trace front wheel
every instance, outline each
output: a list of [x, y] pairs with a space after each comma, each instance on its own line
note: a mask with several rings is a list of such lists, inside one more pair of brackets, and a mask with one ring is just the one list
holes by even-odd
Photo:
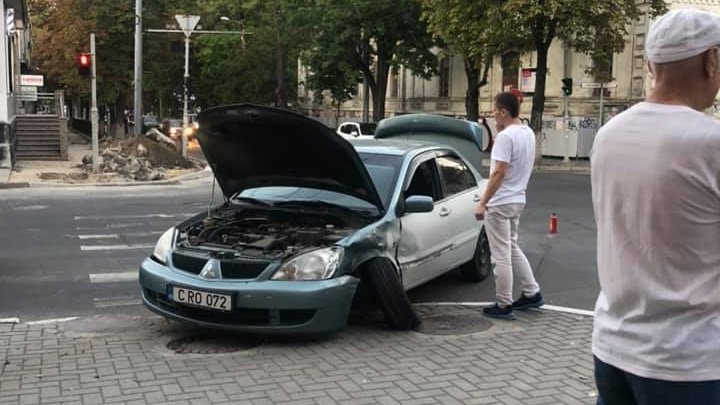
[[410, 330], [415, 328], [420, 325], [421, 321], [415, 312], [407, 296], [393, 265], [386, 260], [377, 258], [366, 263], [364, 275], [369, 282], [375, 294], [377, 301], [383, 312], [385, 321], [391, 328], [399, 330]]
[[480, 282], [486, 279], [490, 274], [492, 268], [491, 261], [491, 256], [489, 243], [486, 232], [483, 226], [479, 235], [473, 259], [461, 266], [461, 275], [465, 280], [473, 282]]

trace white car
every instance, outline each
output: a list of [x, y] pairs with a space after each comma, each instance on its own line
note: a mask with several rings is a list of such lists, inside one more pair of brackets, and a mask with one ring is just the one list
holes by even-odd
[[339, 125], [336, 133], [346, 139], [370, 139], [374, 138], [374, 135], [377, 124], [370, 122], [344, 122]]

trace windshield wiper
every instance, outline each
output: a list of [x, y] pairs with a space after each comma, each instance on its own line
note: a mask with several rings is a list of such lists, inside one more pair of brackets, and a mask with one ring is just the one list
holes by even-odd
[[231, 197], [231, 201], [238, 201], [251, 204], [264, 206], [267, 207], [271, 207], [274, 205], [266, 201], [254, 198], [249, 197], [237, 196], [238, 195]]

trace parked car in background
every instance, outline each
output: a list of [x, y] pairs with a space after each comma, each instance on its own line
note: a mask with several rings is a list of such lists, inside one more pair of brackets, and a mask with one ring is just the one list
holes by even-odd
[[[459, 266], [466, 280], [483, 281], [490, 273], [490, 251], [482, 222], [477, 222], [472, 212], [486, 185], [478, 170], [454, 148], [442, 144], [443, 136], [464, 141], [455, 143], [461, 148], [478, 149], [472, 134], [443, 132], [442, 122], [435, 124], [437, 142], [399, 139], [346, 141], [315, 120], [286, 110], [247, 104], [211, 108], [199, 114], [199, 142], [226, 200], [167, 230], [159, 239], [153, 253], [140, 267], [139, 277], [144, 305], [153, 311], [168, 318], [208, 327], [255, 333], [296, 334], [328, 334], [344, 328], [352, 305], [379, 304], [390, 327], [409, 330], [420, 324], [405, 292]], [[388, 139], [401, 132], [399, 125], [389, 125]]]
[[146, 115], [144, 116], [143, 117], [143, 125], [142, 132], [144, 133], [153, 128], [160, 128], [160, 122], [158, 121], [156, 116], [152, 115]]
[[176, 140], [179, 139], [182, 133], [183, 127], [182, 119], [172, 118], [165, 118], [162, 124], [161, 131], [171, 138]]
[[342, 136], [347, 139], [362, 139], [373, 138], [377, 124], [372, 122], [344, 122], [338, 126], [336, 133]]

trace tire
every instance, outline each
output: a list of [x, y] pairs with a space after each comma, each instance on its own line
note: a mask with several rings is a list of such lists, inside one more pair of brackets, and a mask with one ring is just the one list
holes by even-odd
[[461, 266], [461, 274], [464, 279], [471, 282], [480, 282], [485, 280], [490, 275], [492, 268], [491, 257], [489, 243], [486, 232], [483, 226], [479, 235], [473, 259]]
[[385, 321], [391, 329], [402, 330], [409, 330], [414, 329], [420, 325], [421, 321], [413, 309], [393, 265], [384, 259], [373, 259], [365, 264], [364, 276], [369, 283], [375, 294], [376, 301], [383, 312]]

